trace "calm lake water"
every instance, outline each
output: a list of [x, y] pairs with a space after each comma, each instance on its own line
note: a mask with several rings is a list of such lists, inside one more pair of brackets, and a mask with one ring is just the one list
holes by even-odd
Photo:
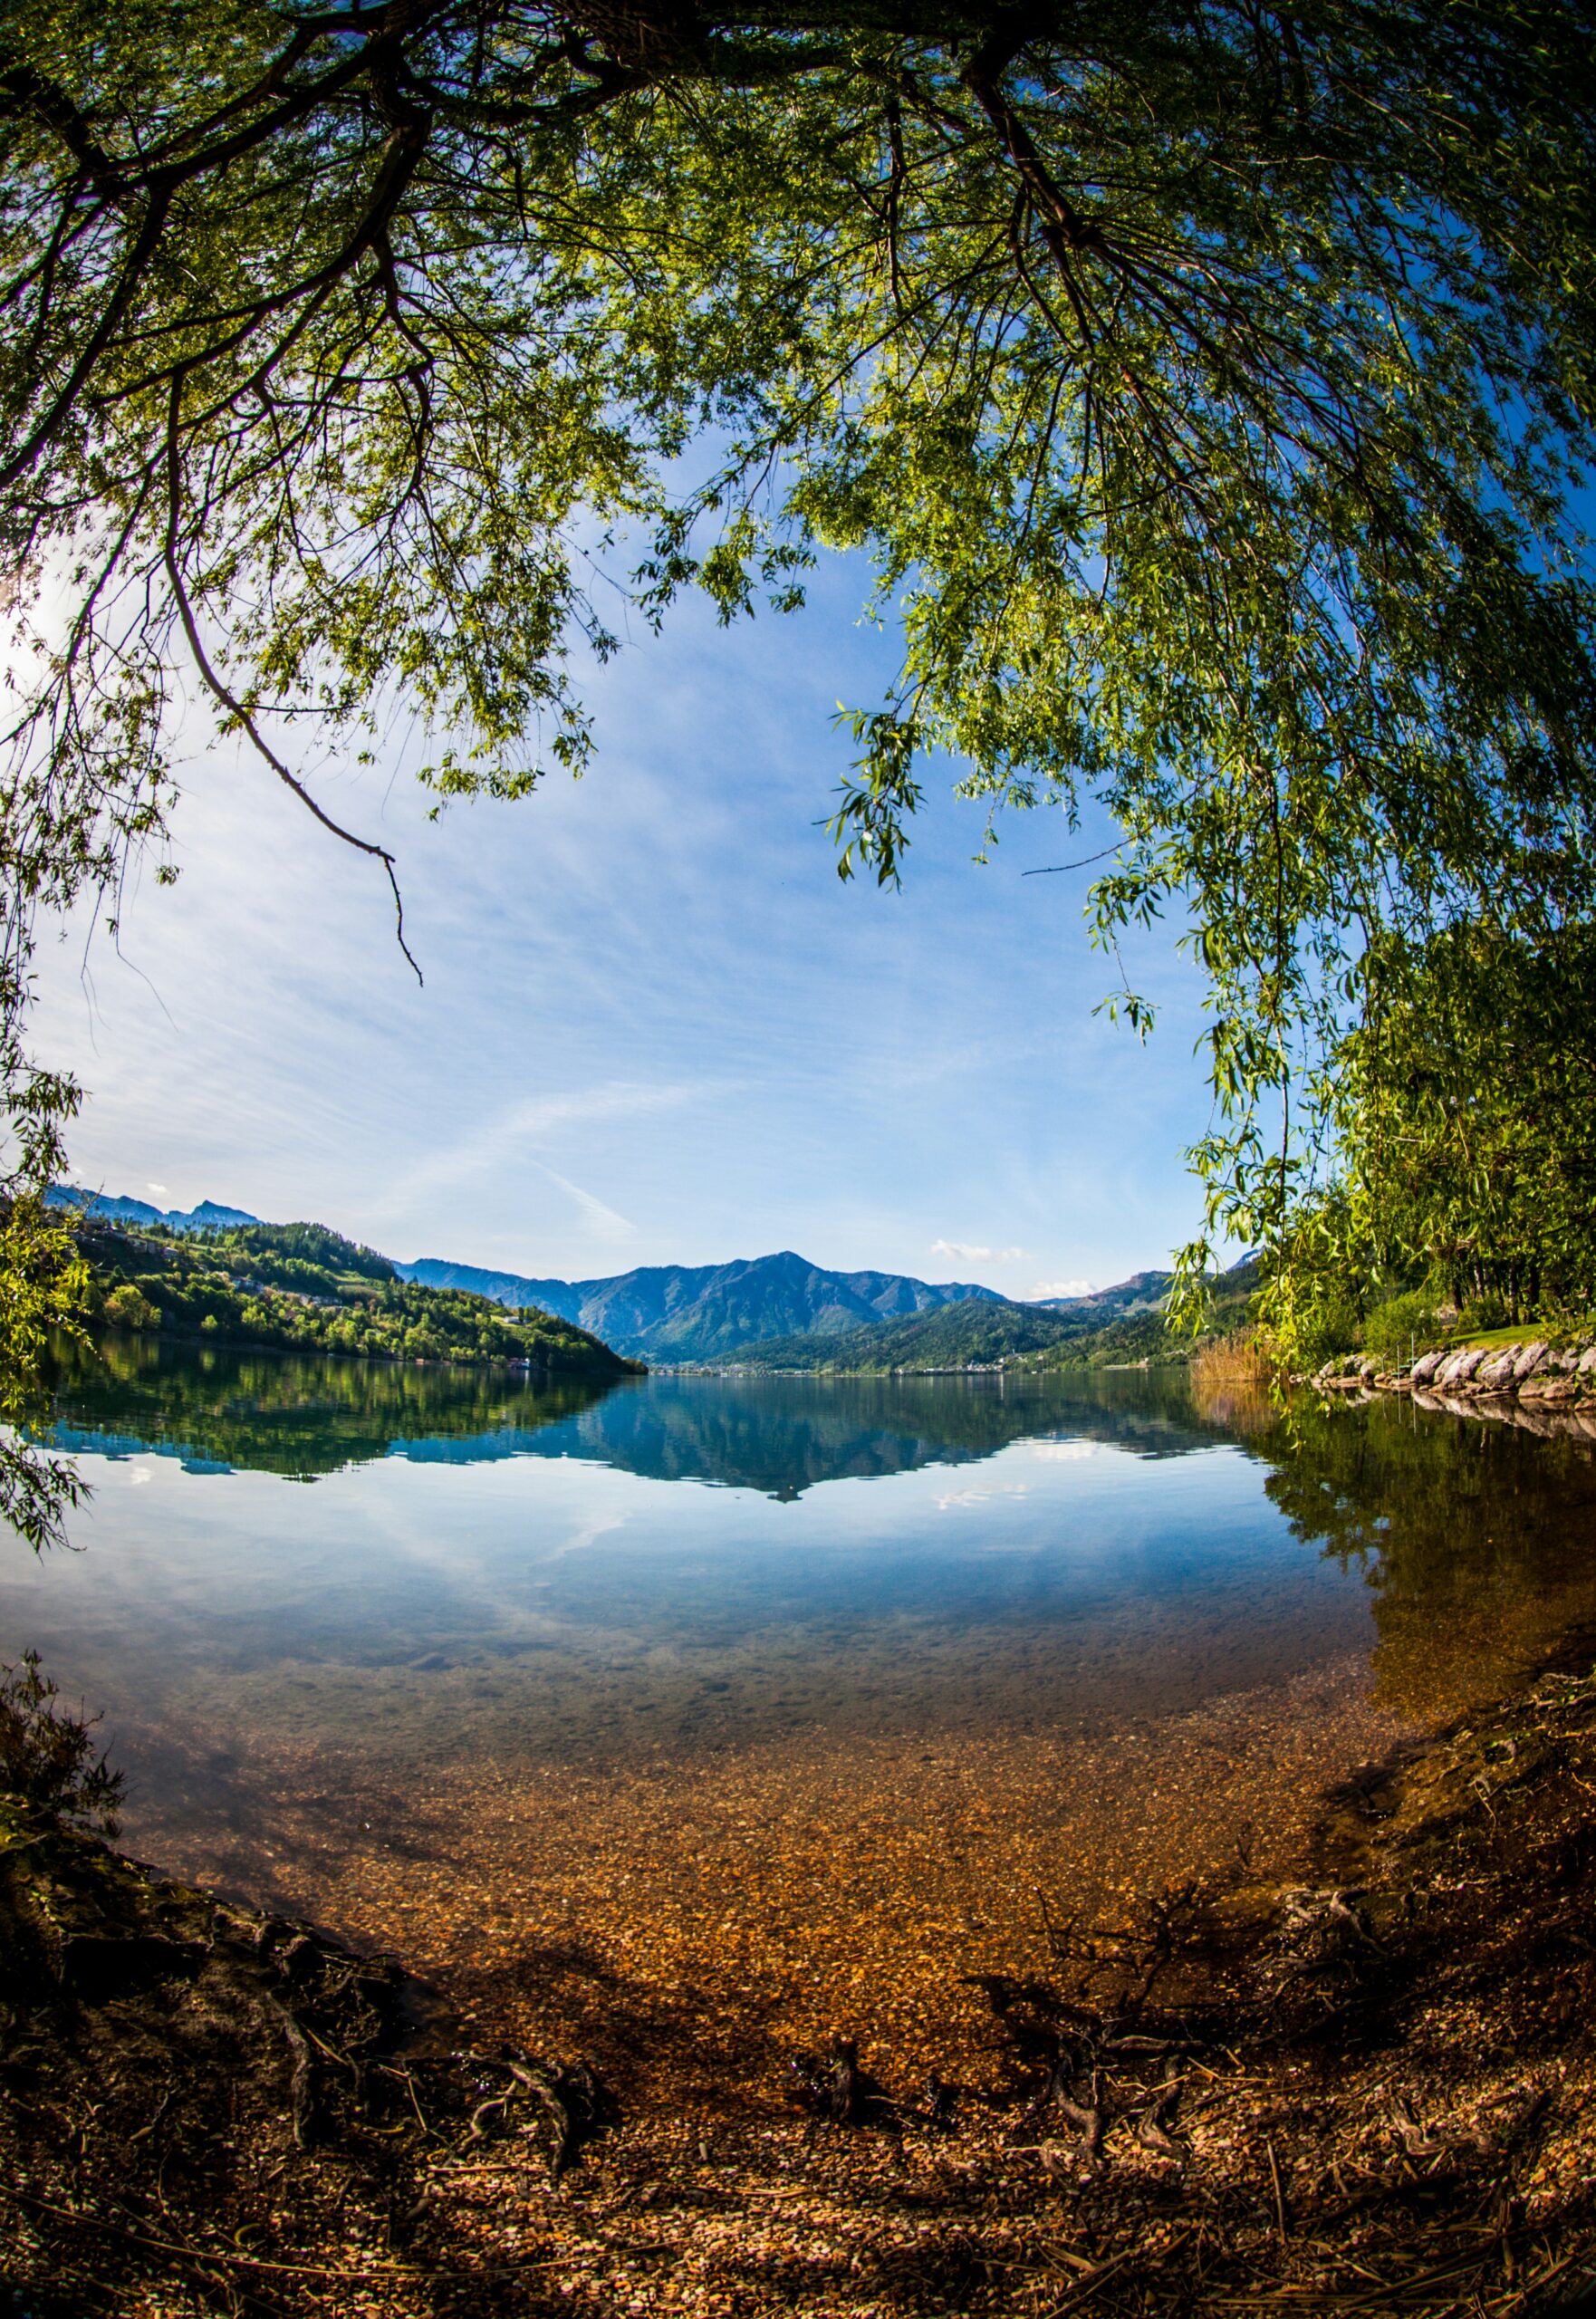
[[463, 2002], [549, 2040], [586, 2034], [593, 1973], [658, 2011], [706, 1989], [748, 2023], [823, 2024], [873, 1975], [872, 2018], [907, 2052], [945, 2033], [959, 1973], [978, 1963], [1024, 1964], [1042, 1936], [1046, 1898], [1084, 1906], [1233, 1854], [1285, 1862], [1320, 1788], [1402, 1737], [1502, 1691], [1557, 1638], [1596, 1613], [1596, 1445], [1426, 1415], [1397, 1401], [1280, 1414], [1247, 1399], [1197, 1405], [1178, 1372], [1056, 1381], [646, 1379], [601, 1394], [536, 1395], [500, 1374], [180, 1351], [133, 1342], [62, 1368], [56, 1433], [93, 1487], [69, 1554], [0, 1556], [0, 1658], [34, 1645], [67, 1691], [94, 1706], [130, 1783], [123, 1840], [140, 1855], [418, 1957]]

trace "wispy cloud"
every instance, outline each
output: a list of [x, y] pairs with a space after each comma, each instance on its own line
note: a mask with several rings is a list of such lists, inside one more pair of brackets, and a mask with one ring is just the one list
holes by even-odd
[[539, 1161], [540, 1171], [579, 1207], [584, 1225], [594, 1236], [605, 1240], [623, 1240], [636, 1236], [637, 1226], [593, 1196], [543, 1163]]
[[[973, 872], [980, 801], [929, 803], [904, 893], [839, 883], [814, 818], [830, 779], [826, 707], [892, 682], [891, 640], [853, 626], [855, 572], [841, 557], [801, 621], [718, 630], [709, 606], [590, 676], [605, 760], [591, 782], [548, 784], [525, 805], [484, 802], [433, 825], [393, 744], [364, 776], [309, 763], [331, 808], [398, 851], [427, 986], [418, 990], [394, 948], [389, 892], [261, 772], [196, 764], [176, 825], [184, 880], [176, 900], [145, 880], [82, 974], [88, 910], [67, 943], [40, 949], [40, 1049], [93, 1090], [72, 1141], [74, 1175], [111, 1190], [138, 1188], [138, 1165], [161, 1168], [163, 1208], [208, 1196], [271, 1217], [312, 1217], [389, 1251], [565, 1276], [794, 1246], [822, 1264], [1060, 1290], [1089, 1285], [1054, 1276], [1071, 1249], [1104, 1282], [1122, 1278], [1189, 1236], [1192, 1192], [1177, 1155], [1201, 1132], [1210, 1097], [1189, 1044], [1201, 1025], [1201, 985], [1187, 964], [1134, 953], [1130, 971], [1165, 1008], [1168, 1036], [1130, 1068], [1118, 1034], [1090, 1016], [1101, 966], [1047, 879], [1018, 882], [1018, 867], [1056, 861], [1041, 816], [1015, 816], [1013, 852]], [[1017, 1027], [1005, 1002], [1044, 951], [1062, 1006]], [[961, 1243], [939, 1218], [1023, 1226], [1039, 1247]], [[637, 1235], [600, 1240], [548, 1164]], [[749, 764], [760, 766], [762, 812], [746, 813]]]
[[945, 1238], [938, 1238], [931, 1244], [929, 1254], [934, 1257], [964, 1262], [1011, 1262], [1024, 1259], [1029, 1252], [1020, 1246], [1002, 1247], [954, 1242]]
[[1087, 1296], [1096, 1294], [1095, 1285], [1087, 1279], [1037, 1283], [1026, 1293], [1031, 1299], [1072, 1298]]
[[[647, 1083], [613, 1082], [585, 1090], [526, 1098], [491, 1116], [407, 1169], [375, 1203], [380, 1215], [403, 1216], [444, 1192], [532, 1156], [531, 1149], [562, 1131], [675, 1109], [712, 1091], [706, 1083]], [[616, 1224], [633, 1228], [597, 1201], [594, 1208], [611, 1219], [608, 1236], [613, 1236]], [[590, 1198], [556, 1177], [562, 1188], [580, 1203]]]

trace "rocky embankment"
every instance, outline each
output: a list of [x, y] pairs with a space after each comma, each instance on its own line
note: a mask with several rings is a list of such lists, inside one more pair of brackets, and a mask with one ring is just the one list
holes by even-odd
[[1378, 1392], [1411, 1394], [1418, 1406], [1507, 1420], [1540, 1431], [1567, 1431], [1596, 1439], [1596, 1342], [1584, 1339], [1562, 1344], [1528, 1336], [1516, 1341], [1432, 1349], [1420, 1353], [1410, 1364], [1389, 1371], [1370, 1355], [1348, 1354], [1331, 1361], [1313, 1374], [1293, 1381], [1322, 1391], [1367, 1395]]

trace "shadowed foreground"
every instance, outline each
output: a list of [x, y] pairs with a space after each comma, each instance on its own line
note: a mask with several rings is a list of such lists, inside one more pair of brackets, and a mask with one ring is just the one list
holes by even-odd
[[[458, 2046], [395, 1964], [355, 1958], [309, 1929], [152, 1880], [96, 1843], [14, 1801], [0, 1812], [0, 2273], [15, 2312], [62, 2319], [69, 2314], [639, 2312], [1142, 2314], [1259, 2308], [1510, 2314], [1562, 2309], [1596, 2278], [1596, 2097], [1591, 2037], [1596, 1890], [1596, 1679], [1553, 1670], [1528, 1692], [1331, 1796], [1296, 1887], [1192, 1885], [1157, 1896], [1120, 1926], [1050, 1925], [1051, 1970], [1028, 1981], [985, 1976], [990, 2065], [958, 2083], [880, 2083], [870, 2074], [870, 1991], [832, 2046], [794, 2056], [776, 2024], [744, 2051], [688, 2003], [659, 2019], [619, 1977], [590, 1993], [598, 2061]], [[551, 1974], [581, 1973], [581, 1957], [548, 1958]]]

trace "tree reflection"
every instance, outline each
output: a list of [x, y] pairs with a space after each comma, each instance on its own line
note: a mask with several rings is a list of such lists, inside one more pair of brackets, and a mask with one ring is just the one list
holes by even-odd
[[1181, 1377], [1108, 1379], [1101, 1384], [983, 1377], [652, 1379], [611, 1389], [532, 1387], [507, 1371], [443, 1364], [389, 1363], [166, 1345], [145, 1336], [57, 1350], [55, 1438], [63, 1447], [177, 1455], [194, 1467], [234, 1467], [306, 1478], [391, 1454], [423, 1462], [476, 1463], [524, 1455], [584, 1458], [655, 1479], [696, 1480], [792, 1500], [822, 1481], [884, 1477], [932, 1465], [980, 1461], [1021, 1439], [1062, 1434], [1093, 1439], [1151, 1458], [1181, 1455], [1215, 1439], [1214, 1427], [1195, 1416]]
[[601, 1396], [603, 1387], [577, 1382], [532, 1392], [512, 1372], [469, 1365], [384, 1362], [171, 1345], [143, 1334], [87, 1345], [62, 1342], [54, 1348], [55, 1441], [62, 1447], [124, 1455], [143, 1452], [173, 1456], [192, 1467], [258, 1470], [305, 1481], [392, 1454], [396, 1448], [433, 1437], [495, 1439], [508, 1430], [529, 1433], [568, 1421]]
[[1588, 1439], [1423, 1411], [1399, 1399], [1326, 1407], [1300, 1398], [1284, 1410], [1261, 1390], [1231, 1383], [1194, 1398], [1183, 1370], [1042, 1378], [652, 1378], [611, 1389], [534, 1390], [509, 1372], [162, 1346], [143, 1338], [58, 1353], [56, 1441], [68, 1448], [172, 1455], [197, 1467], [251, 1468], [306, 1480], [380, 1458], [469, 1464], [518, 1457], [575, 1458], [658, 1480], [693, 1481], [793, 1500], [823, 1482], [883, 1478], [930, 1466], [977, 1464], [1021, 1439], [1086, 1439], [1159, 1461], [1232, 1444], [1265, 1468], [1264, 1491], [1299, 1539], [1362, 1573], [1372, 1596], [1376, 1694], [1400, 1716], [1429, 1723], [1503, 1691], [1570, 1629], [1596, 1618], [1596, 1446]]
[[1229, 1392], [1200, 1413], [1226, 1428], [1271, 1468], [1265, 1490], [1298, 1535], [1345, 1565], [1359, 1562], [1374, 1595], [1376, 1686], [1382, 1703], [1416, 1720], [1444, 1718], [1499, 1692], [1543, 1659], [1557, 1639], [1596, 1615], [1596, 1445], [1570, 1429], [1540, 1433], [1513, 1424], [1425, 1411], [1394, 1397], [1327, 1407], [1299, 1397], [1284, 1411], [1260, 1393], [1244, 1406]]

